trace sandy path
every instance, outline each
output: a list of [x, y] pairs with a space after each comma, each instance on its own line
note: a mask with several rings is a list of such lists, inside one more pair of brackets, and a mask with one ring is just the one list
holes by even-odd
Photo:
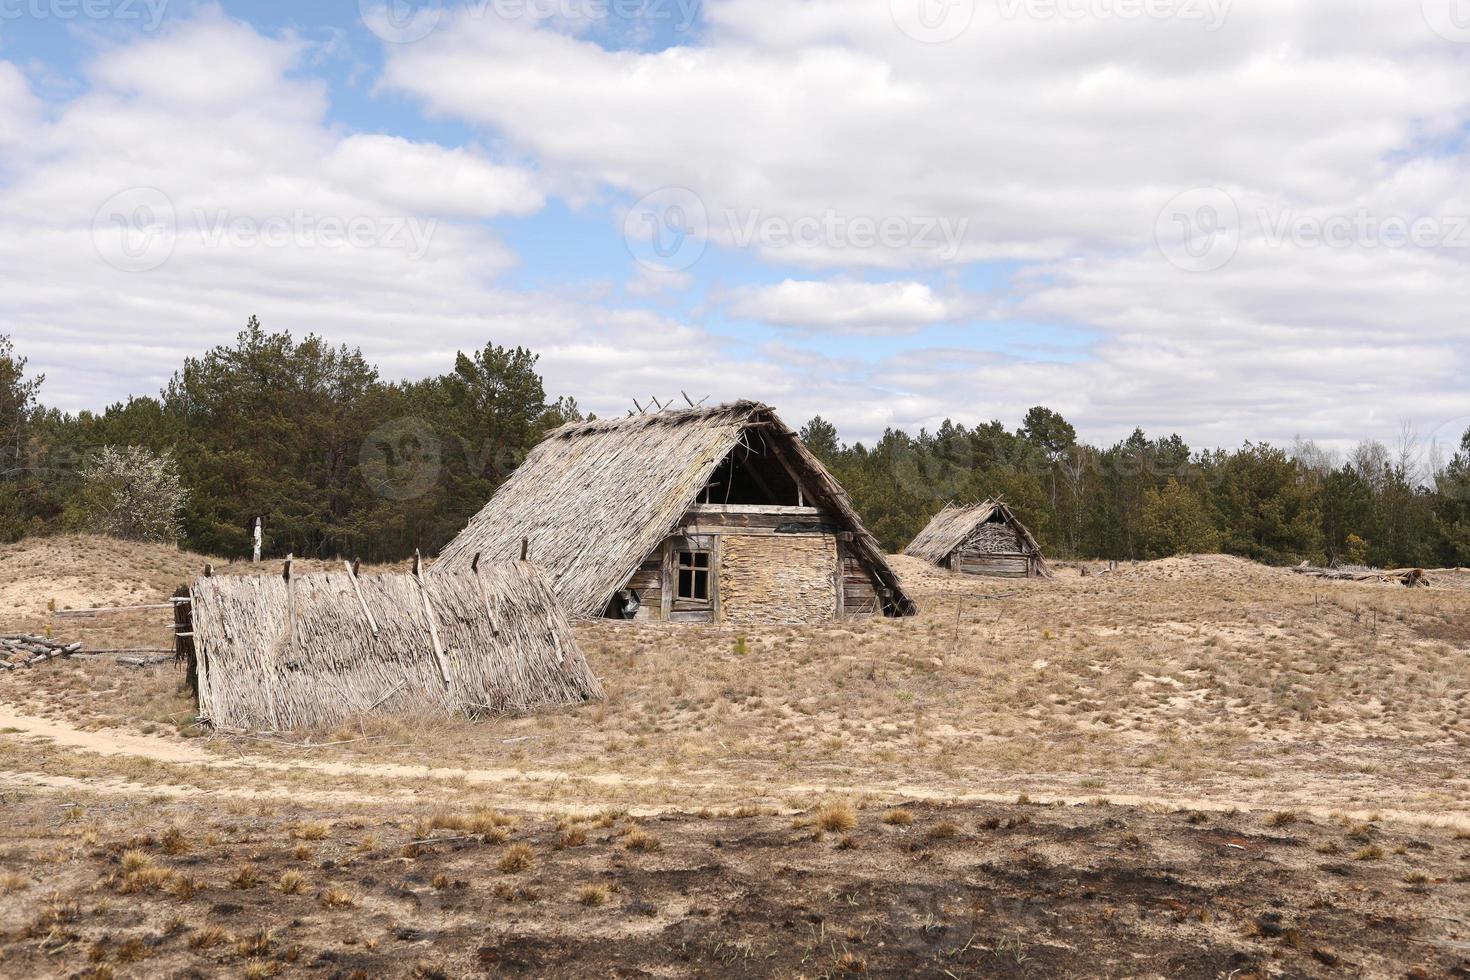
[[[11, 706], [0, 701], [0, 729], [12, 729], [0, 737], [45, 738], [58, 747], [108, 756], [143, 757], [164, 764], [262, 772], [312, 772], [331, 776], [425, 780], [500, 787], [512, 793], [506, 804], [533, 810], [579, 810], [577, 802], [551, 804], [514, 795], [515, 784], [544, 784], [550, 782], [608, 788], [646, 787], [677, 788], [692, 791], [741, 791], [744, 783], [629, 776], [617, 773], [582, 774], [558, 770], [466, 769], [382, 763], [348, 763], [311, 760], [283, 761], [240, 753], [235, 759], [216, 755], [194, 742], [125, 733], [84, 731], [64, 722], [19, 713]], [[86, 780], [44, 773], [0, 773], [0, 783], [61, 791], [85, 790], [112, 794], [185, 796], [220, 795], [243, 799], [291, 798], [323, 803], [401, 804], [415, 799], [415, 793], [377, 794], [330, 790], [304, 791], [295, 785], [264, 789], [232, 787], [205, 790], [185, 785], [131, 783], [123, 780]], [[859, 796], [939, 802], [1013, 802], [1016, 794], [975, 790], [960, 792], [919, 784], [854, 784], [807, 782], [766, 786], [766, 796], [815, 795]], [[1272, 809], [1248, 801], [1106, 793], [1105, 798], [1114, 805], [1215, 811]], [[1373, 810], [1371, 815], [1412, 825], [1470, 829], [1470, 818], [1399, 810]], [[1032, 793], [1033, 802], [1080, 805], [1098, 796]], [[1321, 819], [1343, 814], [1365, 820], [1371, 812], [1322, 807], [1293, 807]], [[638, 812], [654, 813], [680, 810], [678, 805], [639, 806]]]

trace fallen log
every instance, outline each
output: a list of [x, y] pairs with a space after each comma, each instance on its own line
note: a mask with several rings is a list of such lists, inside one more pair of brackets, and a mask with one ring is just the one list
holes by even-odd
[[117, 657], [115, 662], [119, 664], [141, 668], [149, 667], [174, 660], [174, 655], [170, 653], [168, 656], [161, 656], [148, 658], [136, 657]]

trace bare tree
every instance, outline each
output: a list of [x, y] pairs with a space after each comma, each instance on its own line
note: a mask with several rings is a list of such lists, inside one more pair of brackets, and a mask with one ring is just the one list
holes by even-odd
[[93, 530], [99, 533], [124, 539], [175, 542], [182, 533], [180, 515], [187, 498], [173, 459], [168, 453], [156, 453], [144, 447], [110, 447], [104, 447], [84, 473], [88, 517]]

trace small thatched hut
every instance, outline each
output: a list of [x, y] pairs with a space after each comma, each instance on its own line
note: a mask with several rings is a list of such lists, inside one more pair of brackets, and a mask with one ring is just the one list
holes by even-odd
[[1036, 540], [1005, 503], [993, 499], [973, 506], [946, 505], [905, 549], [905, 554], [923, 559], [945, 568], [969, 574], [1005, 577], [1053, 577]]
[[843, 488], [767, 405], [744, 401], [715, 407], [640, 414], [621, 419], [571, 423], [551, 432], [441, 556], [432, 573], [460, 573], [477, 553], [493, 559], [517, 556], [525, 539], [532, 560], [548, 571], [555, 589], [575, 615], [693, 622], [806, 623], [852, 616], [911, 614], [916, 610], [875, 539], [864, 529]]
[[602, 697], [601, 686], [577, 646], [568, 619], [543, 574], [526, 563], [480, 564], [460, 574], [431, 576], [405, 573], [358, 577], [349, 567], [338, 573], [291, 576], [288, 562], [286, 575], [230, 575], [199, 578], [189, 587], [181, 650], [189, 658], [202, 716], [220, 728], [277, 730], [333, 724], [356, 714], [428, 715], [481, 714], [565, 706]]

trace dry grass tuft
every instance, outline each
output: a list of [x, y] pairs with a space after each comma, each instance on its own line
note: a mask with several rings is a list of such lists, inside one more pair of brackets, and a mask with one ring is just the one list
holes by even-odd
[[183, 831], [178, 826], [170, 826], [160, 837], [160, 846], [167, 855], [181, 855], [188, 852], [189, 846], [187, 839]]
[[898, 809], [890, 809], [883, 814], [881, 819], [884, 824], [895, 826], [904, 827], [910, 826], [915, 821], [912, 813], [906, 810]]
[[156, 865], [151, 855], [139, 850], [127, 850], [122, 856], [122, 869], [125, 874], [152, 868]]
[[843, 802], [839, 802], [826, 805], [816, 813], [816, 824], [820, 829], [830, 832], [844, 832], [853, 829], [857, 823], [856, 813], [850, 804]]
[[1357, 861], [1363, 861], [1378, 860], [1383, 858], [1385, 853], [1381, 847], [1377, 845], [1371, 845], [1362, 848], [1353, 855], [1353, 859]]
[[558, 848], [563, 849], [584, 846], [587, 842], [587, 834], [585, 829], [579, 826], [573, 826], [566, 829], [561, 835], [558, 841]]
[[949, 821], [943, 821], [934, 825], [929, 831], [929, 836], [936, 839], [950, 839], [959, 836], [960, 829], [957, 825]]
[[260, 882], [261, 876], [259, 872], [252, 864], [246, 862], [239, 865], [235, 873], [230, 880], [232, 887], [243, 890], [252, 888]]
[[274, 940], [274, 933], [271, 929], [262, 928], [246, 936], [237, 938], [235, 942], [235, 950], [238, 955], [245, 958], [265, 956], [269, 952]]
[[220, 945], [226, 941], [227, 935], [221, 928], [211, 926], [198, 929], [191, 933], [187, 941], [189, 947], [196, 949], [210, 949]]
[[326, 821], [312, 821], [310, 822], [301, 822], [294, 825], [290, 832], [292, 837], [299, 840], [319, 841], [327, 838], [331, 834], [332, 824]]
[[498, 869], [503, 873], [517, 873], [530, 869], [535, 864], [535, 854], [530, 845], [525, 843], [516, 843], [507, 848], [498, 863]]
[[576, 900], [581, 904], [588, 907], [600, 907], [607, 902], [610, 894], [607, 886], [596, 884], [588, 884], [583, 886], [578, 890]]
[[1267, 820], [1267, 824], [1272, 827], [1285, 827], [1297, 823], [1300, 818], [1298, 814], [1294, 811], [1287, 810], [1273, 813]]
[[634, 826], [627, 834], [624, 841], [625, 847], [630, 850], [642, 852], [654, 852], [660, 850], [662, 845], [660, 841], [640, 828]]
[[308, 882], [306, 876], [293, 868], [282, 873], [277, 884], [278, 890], [284, 894], [293, 895], [300, 894], [306, 889]]
[[355, 906], [356, 902], [350, 894], [342, 889], [334, 888], [322, 892], [319, 896], [319, 903], [326, 908], [350, 908]]

